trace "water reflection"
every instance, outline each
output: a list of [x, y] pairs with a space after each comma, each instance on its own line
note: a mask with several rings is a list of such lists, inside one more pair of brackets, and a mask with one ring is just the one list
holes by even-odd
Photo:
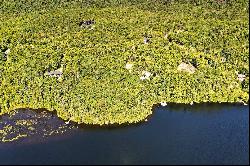
[[1, 157], [0, 164], [97, 164], [249, 164], [249, 106], [229, 104], [217, 104], [181, 105], [169, 104], [165, 107], [155, 106], [153, 116], [146, 122], [138, 125], [116, 128], [92, 128], [88, 126], [83, 126], [74, 131], [69, 137], [55, 140], [51, 139], [45, 143], [40, 143], [25, 145], [11, 145], [7, 147], [7, 145], [0, 144], [0, 155]]

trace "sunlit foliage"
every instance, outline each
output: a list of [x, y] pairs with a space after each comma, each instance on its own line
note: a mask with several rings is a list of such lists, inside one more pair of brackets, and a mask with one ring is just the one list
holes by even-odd
[[[161, 102], [190, 103], [211, 102], [248, 102], [249, 98], [249, 32], [248, 1], [242, 0], [192, 0], [188, 1], [182, 0], [81, 0], [3, 0], [0, 4], [0, 114], [6, 113], [17, 108], [45, 108], [49, 110], [56, 110], [59, 117], [80, 123], [95, 124], [133, 123], [143, 120], [152, 113], [152, 105]], [[197, 68], [193, 75], [176, 69], [181, 62], [190, 63]], [[79, 23], [86, 20], [95, 20], [93, 27], [89, 28], [80, 27]], [[51, 77], [45, 72], [54, 71], [60, 68], [63, 73], [61, 77]], [[247, 78], [242, 82], [237, 79], [237, 74], [244, 74]], [[140, 79], [143, 73], [148, 72], [148, 79]], [[145, 42], [145, 36], [148, 38], [149, 42]], [[129, 69], [127, 64], [132, 64]]]

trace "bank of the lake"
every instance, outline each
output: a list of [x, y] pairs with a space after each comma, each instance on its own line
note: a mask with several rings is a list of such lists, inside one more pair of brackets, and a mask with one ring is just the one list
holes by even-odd
[[62, 135], [57, 135], [39, 139], [33, 136], [25, 138], [24, 140], [5, 143], [0, 143], [0, 155], [1, 157], [0, 164], [98, 164], [198, 164], [208, 164], [219, 165], [226, 164], [245, 165], [249, 164], [249, 106], [240, 105], [220, 104], [180, 105], [169, 104], [167, 107], [158, 107], [154, 108], [152, 117], [146, 122], [134, 125], [119, 127], [98, 127], [82, 126], [77, 129], [73, 129], [71, 133], [66, 133]]

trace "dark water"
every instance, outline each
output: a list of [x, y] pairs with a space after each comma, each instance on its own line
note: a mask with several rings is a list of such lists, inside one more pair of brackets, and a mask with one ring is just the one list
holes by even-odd
[[186, 105], [169, 105], [166, 107], [157, 107], [152, 117], [146, 122], [138, 125], [116, 128], [95, 128], [85, 127], [72, 131], [72, 133], [64, 136], [50, 138], [41, 142], [23, 143], [18, 142], [5, 144], [0, 142], [0, 164], [249, 164], [249, 106], [214, 104], [207, 104], [190, 106]]

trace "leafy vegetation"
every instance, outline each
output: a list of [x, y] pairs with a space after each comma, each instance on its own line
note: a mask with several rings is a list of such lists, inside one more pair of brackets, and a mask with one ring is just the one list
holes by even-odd
[[[162, 102], [187, 103], [196, 102], [249, 102], [249, 41], [248, 0], [228, 0], [222, 1], [206, 0], [112, 0], [108, 1], [100, 0], [52, 0], [3, 0], [0, 6], [0, 115], [18, 108], [45, 108], [52, 111], [56, 110], [59, 117], [80, 123], [93, 124], [110, 124], [135, 123], [143, 120], [152, 113], [152, 105]], [[196, 67], [195, 73], [191, 74], [177, 70], [178, 65], [183, 62], [189, 63]], [[78, 25], [87, 20], [94, 20], [94, 24], [89, 29]], [[61, 71], [60, 76], [53, 77], [47, 74], [52, 71]], [[246, 76], [243, 82], [237, 78], [237, 74], [242, 74]], [[150, 42], [145, 42], [146, 36]], [[146, 78], [142, 73], [148, 73]]]

